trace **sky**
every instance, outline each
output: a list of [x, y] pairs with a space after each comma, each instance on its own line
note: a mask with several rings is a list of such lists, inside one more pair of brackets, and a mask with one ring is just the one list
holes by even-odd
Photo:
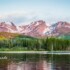
[[57, 22], [60, 21], [65, 21], [70, 22], [70, 0], [0, 0], [0, 22], [4, 21], [11, 22], [12, 22], [18, 25], [25, 24], [27, 24], [33, 21], [42, 20], [46, 21], [48, 24], [52, 24]]

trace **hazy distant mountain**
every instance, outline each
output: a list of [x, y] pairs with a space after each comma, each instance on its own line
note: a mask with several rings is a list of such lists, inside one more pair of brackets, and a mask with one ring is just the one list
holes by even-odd
[[11, 22], [1, 22], [0, 25], [0, 32], [4, 32], [17, 33], [24, 35], [26, 35], [34, 37], [39, 37], [52, 36], [57, 36], [68, 35], [69, 37], [70, 33], [70, 23], [66, 22], [62, 22], [62, 21], [56, 23], [50, 26], [48, 25], [47, 24], [45, 21], [41, 20], [37, 21], [35, 21], [30, 23], [30, 24], [27, 25], [17, 26], [13, 23]]

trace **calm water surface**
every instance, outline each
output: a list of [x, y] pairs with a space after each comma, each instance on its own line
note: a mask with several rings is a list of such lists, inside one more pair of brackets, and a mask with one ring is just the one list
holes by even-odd
[[[40, 54], [0, 54], [0, 70], [70, 70], [70, 55], [55, 55], [49, 54], [51, 55], [45, 54], [46, 55]], [[3, 58], [4, 56], [4, 60]], [[5, 58], [6, 57], [8, 58]]]

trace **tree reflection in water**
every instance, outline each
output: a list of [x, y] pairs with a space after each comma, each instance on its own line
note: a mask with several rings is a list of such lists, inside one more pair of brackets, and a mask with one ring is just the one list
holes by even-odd
[[53, 58], [52, 55], [48, 55], [36, 54], [1, 54], [0, 57], [6, 56], [9, 58], [7, 59], [0, 59], [0, 70], [70, 70], [70, 55], [53, 55]]

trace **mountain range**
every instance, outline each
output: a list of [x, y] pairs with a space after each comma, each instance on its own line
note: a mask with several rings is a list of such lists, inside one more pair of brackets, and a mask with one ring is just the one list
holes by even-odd
[[0, 32], [4, 32], [13, 33], [18, 33], [18, 34], [30, 36], [35, 37], [48, 37], [46, 36], [50, 37], [53, 36], [54, 37], [58, 37], [68, 35], [69, 37], [70, 33], [70, 23], [62, 21], [60, 21], [52, 25], [48, 25], [45, 21], [41, 20], [36, 21], [29, 23], [31, 24], [25, 25], [17, 26], [12, 22], [0, 22]]

